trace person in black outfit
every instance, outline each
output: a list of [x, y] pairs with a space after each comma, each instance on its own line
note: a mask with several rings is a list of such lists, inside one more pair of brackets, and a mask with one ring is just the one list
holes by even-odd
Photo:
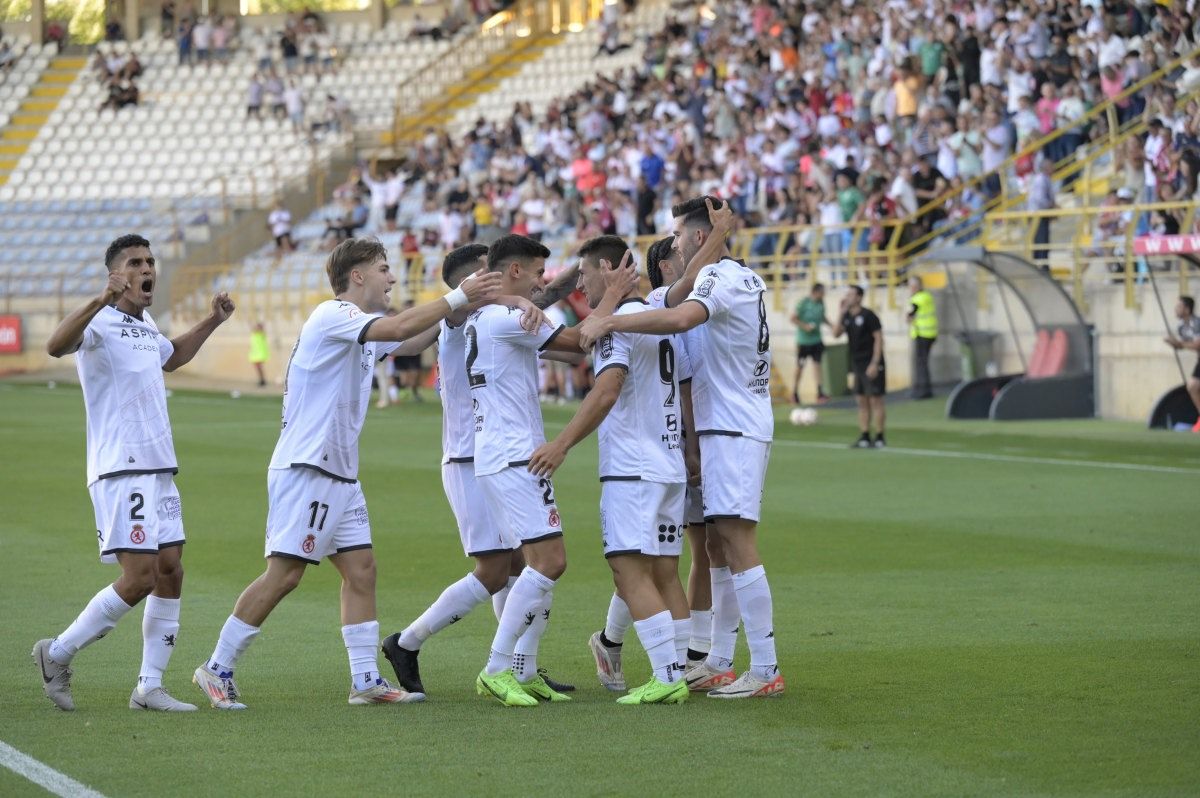
[[[885, 434], [886, 410], [885, 403], [886, 375], [881, 322], [876, 314], [862, 305], [863, 289], [859, 286], [851, 286], [848, 294], [840, 303], [840, 316], [833, 329], [833, 337], [847, 334], [851, 365], [854, 376], [860, 431], [860, 438], [852, 445], [856, 448], [882, 448], [886, 447]], [[876, 433], [873, 442], [870, 432], [873, 419]]]

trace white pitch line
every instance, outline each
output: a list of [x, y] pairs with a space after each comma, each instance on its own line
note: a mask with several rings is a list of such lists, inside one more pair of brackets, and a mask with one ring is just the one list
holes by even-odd
[[0, 740], [0, 765], [40, 786], [49, 792], [62, 798], [105, 798], [102, 794], [6, 744]]
[[[967, 459], [1011, 463], [1067, 466], [1091, 468], [1200, 476], [1200, 469], [1190, 468], [1130, 463], [1050, 458], [970, 452], [906, 448], [889, 446], [884, 451], [898, 454], [956, 459]], [[851, 451], [852, 447], [840, 443], [811, 442], [776, 439], [773, 444], [801, 447]]]

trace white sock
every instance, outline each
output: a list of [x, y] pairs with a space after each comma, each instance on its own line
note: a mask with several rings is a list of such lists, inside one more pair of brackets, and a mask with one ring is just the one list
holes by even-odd
[[760, 679], [769, 680], [778, 672], [773, 627], [773, 603], [764, 567], [760, 565], [732, 576], [738, 605], [744, 622], [751, 662], [751, 672]]
[[712, 582], [712, 595], [713, 599], [711, 633], [711, 647], [706, 662], [712, 668], [723, 671], [730, 670], [733, 661], [740, 618], [738, 604], [731, 573], [728, 567], [710, 569]]
[[688, 647], [694, 651], [706, 653], [712, 648], [712, 614], [711, 610], [692, 610], [691, 615], [691, 635]]
[[666, 684], [676, 681], [681, 675], [677, 667], [675, 642], [674, 623], [669, 612], [665, 610], [645, 620], [633, 622], [638, 637], [650, 660], [653, 676]]
[[415, 651], [419, 650], [424, 641], [434, 634], [464, 617], [478, 605], [490, 597], [486, 588], [472, 573], [465, 576], [445, 589], [430, 607], [401, 633], [398, 644], [405, 649]]
[[110, 584], [100, 591], [93, 597], [75, 620], [52, 642], [48, 653], [51, 659], [60, 664], [65, 665], [69, 664], [77, 652], [103, 637], [116, 626], [119, 620], [133, 608], [123, 601]]
[[498, 622], [502, 616], [505, 605], [509, 594], [518, 577], [514, 576], [510, 576], [506, 586], [492, 596], [492, 601], [494, 613]]
[[525, 629], [514, 648], [512, 669], [517, 679], [524, 683], [537, 676], [537, 654], [541, 638], [549, 622], [553, 597], [553, 590], [545, 592], [543, 599], [536, 607], [534, 620]]
[[379, 645], [379, 624], [376, 619], [362, 623], [342, 626], [342, 635], [347, 650], [354, 689], [364, 690], [378, 683], [379, 677], [377, 661], [377, 652]]
[[138, 685], [138, 690], [143, 696], [152, 690], [161, 686], [162, 678], [174, 649], [180, 626], [180, 599], [161, 598], [151, 595], [146, 599], [142, 624], [143, 638], [143, 656]]
[[611, 598], [604, 630], [604, 636], [609, 642], [621, 645], [628, 629], [633, 620], [626, 603], [614, 592]]
[[687, 658], [687, 653], [691, 636], [692, 621], [690, 617], [682, 619], [673, 619], [674, 635], [674, 643], [676, 651], [676, 659], [678, 667], [683, 670], [686, 666]]
[[260, 628], [251, 626], [230, 614], [222, 629], [215, 649], [206, 666], [208, 670], [220, 677], [224, 674], [232, 675], [238, 660], [260, 632]]
[[511, 589], [491, 647], [491, 652], [485, 671], [493, 675], [512, 667], [513, 652], [519, 638], [538, 616], [538, 610], [546, 593], [553, 589], [554, 581], [527, 566]]

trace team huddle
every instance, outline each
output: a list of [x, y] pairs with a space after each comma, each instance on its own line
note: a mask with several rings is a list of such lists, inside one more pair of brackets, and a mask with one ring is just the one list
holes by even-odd
[[[673, 207], [674, 235], [651, 246], [646, 267], [654, 291], [642, 298], [631, 252], [619, 236], [600, 236], [580, 246], [577, 264], [546, 286], [546, 247], [518, 234], [452, 251], [442, 264], [447, 296], [385, 317], [394, 280], [382, 244], [353, 238], [333, 250], [326, 267], [335, 298], [319, 305], [304, 324], [286, 370], [281, 434], [269, 464], [265, 571], [240, 594], [208, 660], [196, 668], [193, 679], [215, 709], [246, 709], [233, 673], [277, 603], [298, 585], [307, 567], [328, 559], [342, 576], [341, 623], [351, 673], [350, 704], [407, 703], [426, 700], [417, 660], [424, 641], [488, 602], [498, 622], [475, 689], [509, 707], [570, 700], [572, 686], [556, 681], [538, 664], [538, 646], [550, 623], [553, 595], [568, 565], [563, 525], [551, 480], [574, 446], [596, 431], [599, 445], [600, 528], [615, 587], [603, 629], [588, 640], [601, 685], [625, 693], [620, 648], [631, 624], [651, 663], [651, 680], [616, 699], [622, 704], [681, 703], [694, 691], [726, 699], [779, 695], [785, 689], [775, 651], [771, 594], [755, 540], [773, 428], [770, 394], [770, 338], [761, 280], [725, 248], [733, 214], [718, 200], [702, 196]], [[61, 709], [72, 710], [71, 661], [144, 599], [143, 663], [129, 706], [135, 710], [194, 711], [165, 691], [161, 682], [178, 634], [184, 536], [180, 499], [172, 478], [177, 471], [162, 373], [186, 364], [235, 307], [226, 294], [216, 295], [208, 318], [172, 341], [161, 334], [147, 311], [154, 297], [155, 263], [146, 239], [125, 235], [105, 253], [110, 276], [104, 293], [64, 319], [47, 344], [55, 357], [76, 351], [87, 416], [88, 480], [103, 561], [120, 563], [121, 578], [98, 593], [68, 628], [32, 649], [46, 695]], [[358, 475], [358, 443], [370, 397], [375, 362], [390, 354], [415, 355], [436, 342], [443, 414], [442, 482], [473, 570], [444, 590], [410, 625], [380, 641], [370, 520]], [[538, 359], [578, 360], [592, 352], [596, 384], [555, 439], [545, 440], [538, 386]], [[592, 312], [576, 327], [553, 326], [541, 311], [578, 287]], [[739, 676], [732, 668], [739, 624], [746, 634], [751, 666]], [[686, 590], [677, 567], [686, 539], [692, 555]], [[378, 669], [380, 649], [396, 674], [394, 685]]]

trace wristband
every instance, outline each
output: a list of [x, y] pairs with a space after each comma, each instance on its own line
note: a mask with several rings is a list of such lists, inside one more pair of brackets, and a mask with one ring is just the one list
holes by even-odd
[[444, 297], [452, 311], [456, 310], [468, 304], [469, 300], [461, 286], [446, 294]]

